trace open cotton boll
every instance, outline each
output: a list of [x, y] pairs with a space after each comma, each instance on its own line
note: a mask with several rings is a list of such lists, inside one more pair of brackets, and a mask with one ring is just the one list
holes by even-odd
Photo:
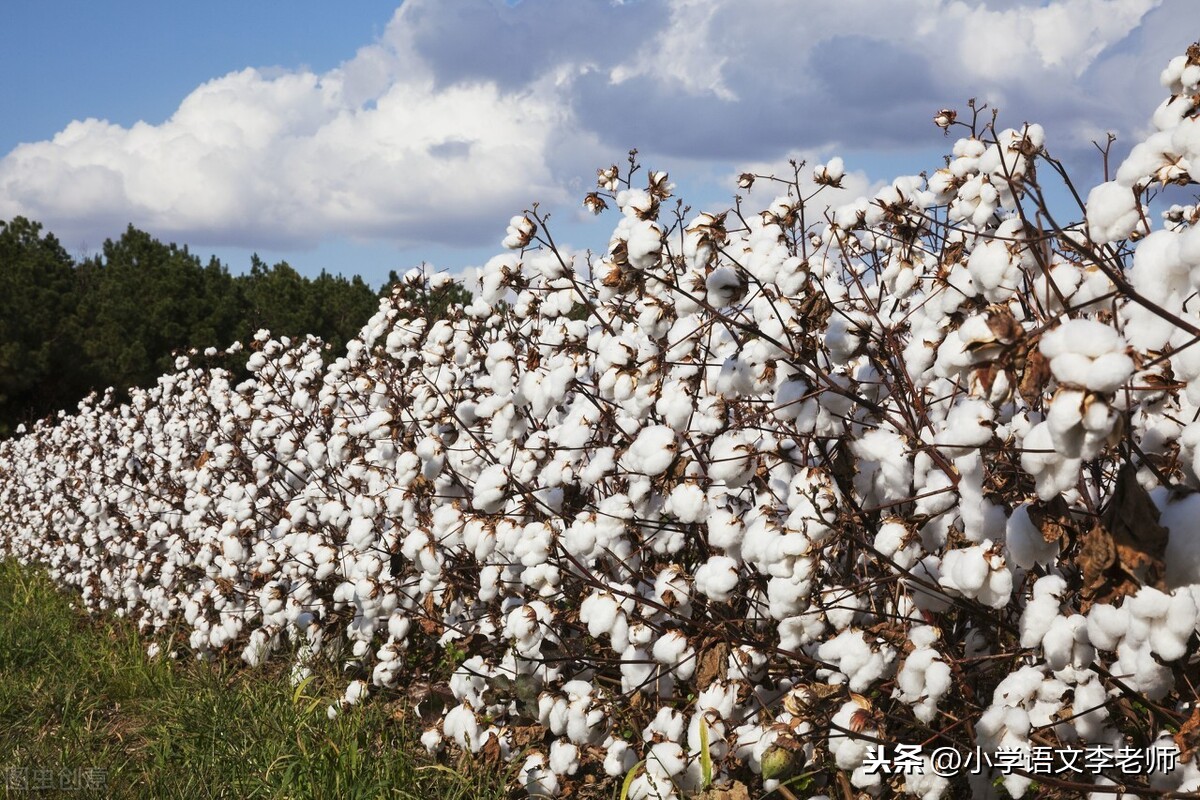
[[1166, 586], [1173, 588], [1200, 583], [1200, 494], [1191, 494], [1178, 498], [1172, 498], [1164, 491], [1156, 491], [1151, 495], [1160, 511], [1159, 524], [1168, 530], [1168, 538], [1164, 554]]
[[823, 661], [837, 665], [839, 672], [844, 675], [851, 691], [863, 692], [888, 672], [896, 653], [887, 645], [882, 644], [870, 645], [862, 632], [857, 630], [847, 630], [820, 645], [817, 656]]
[[714, 555], [698, 568], [695, 574], [694, 579], [696, 590], [713, 600], [719, 602], [728, 601], [739, 584], [739, 562], [727, 556]]
[[1050, 500], [1073, 487], [1078, 480], [1082, 460], [1077, 457], [1066, 457], [1057, 451], [1050, 425], [1045, 421], [1039, 423], [1029, 430], [1024, 439], [1020, 466], [1034, 477], [1038, 497], [1043, 500]]
[[559, 776], [548, 766], [546, 758], [542, 753], [534, 752], [528, 756], [522, 765], [519, 773], [524, 787], [530, 798], [552, 798], [557, 796], [560, 788]]
[[865, 337], [871, 329], [870, 319], [859, 311], [847, 313], [835, 313], [829, 319], [825, 333], [824, 341], [833, 363], [840, 365], [844, 364], [859, 351], [865, 341]]
[[967, 548], [952, 550], [942, 558], [940, 583], [942, 587], [962, 596], [976, 599], [993, 608], [1003, 607], [1008, 601], [1012, 590], [1012, 574], [1005, 563], [1003, 557], [988, 539], [981, 544]]
[[730, 487], [737, 487], [745, 485], [753, 475], [756, 454], [755, 437], [751, 431], [735, 430], [718, 436], [711, 444], [709, 450], [708, 476], [711, 480], [721, 482]]
[[877, 551], [894, 561], [897, 567], [902, 570], [910, 569], [918, 560], [920, 553], [919, 539], [903, 524], [898, 521], [889, 521], [881, 525], [874, 541], [874, 546]]
[[529, 245], [536, 231], [536, 224], [526, 216], [512, 216], [506, 230], [506, 235], [501, 245], [507, 248], [519, 250]]
[[[878, 731], [873, 727], [853, 724], [856, 714], [863, 711], [862, 707], [856, 702], [852, 700], [844, 703], [831, 720], [834, 726], [828, 736], [828, 749], [838, 768], [851, 771], [851, 784], [858, 788], [865, 788], [879, 784], [882, 779], [878, 771], [868, 770], [863, 767], [868, 749], [878, 737]], [[847, 733], [857, 728], [861, 736]]]
[[507, 497], [508, 474], [504, 464], [493, 464], [481, 472], [475, 483], [473, 494], [473, 503], [476, 509], [484, 513], [496, 513], [503, 507]]
[[893, 691], [892, 696], [913, 706], [914, 715], [921, 721], [930, 722], [936, 714], [938, 701], [948, 693], [952, 685], [952, 672], [948, 664], [932, 646], [937, 634], [933, 627], [923, 626], [914, 629], [909, 636], [916, 647], [905, 659], [896, 676], [896, 687]]
[[556, 740], [551, 744], [549, 752], [549, 769], [557, 775], [574, 775], [580, 767], [580, 751], [576, 745], [566, 741]]
[[1097, 185], [1089, 192], [1086, 204], [1088, 231], [1092, 239], [1099, 244], [1113, 242], [1127, 238], [1142, 224], [1142, 213], [1135, 190], [1114, 180]]
[[686, 681], [694, 672], [696, 666], [695, 651], [689, 644], [686, 636], [678, 631], [669, 631], [654, 642], [652, 653], [654, 659], [665, 666], [670, 667], [675, 676]]
[[656, 777], [668, 779], [681, 774], [686, 769], [688, 761], [686, 751], [677, 741], [658, 742], [651, 746], [646, 756], [645, 765], [647, 772]]
[[664, 509], [683, 523], [693, 523], [703, 521], [708, 515], [708, 506], [706, 493], [700, 486], [692, 482], [686, 482], [678, 485], [671, 491]]
[[342, 704], [351, 706], [356, 704], [368, 695], [368, 685], [366, 681], [360, 680], [354, 680], [347, 687], [342, 698]]
[[950, 411], [936, 439], [938, 446], [950, 455], [962, 455], [992, 440], [995, 409], [982, 399], [967, 398], [957, 403]]
[[653, 477], [665, 472], [674, 459], [677, 451], [676, 433], [670, 427], [663, 425], [652, 425], [642, 429], [634, 441], [619, 460], [619, 464], [628, 471]]
[[968, 258], [967, 267], [975, 285], [988, 301], [997, 302], [1007, 299], [1018, 287], [1022, 276], [1021, 272], [1013, 262], [1013, 257], [1009, 250], [1010, 244], [1004, 241], [990, 240], [978, 244]]
[[1087, 615], [1088, 638], [1091, 643], [1101, 650], [1116, 651], [1122, 641], [1129, 632], [1131, 622], [1129, 609], [1124, 606], [1118, 608], [1108, 604], [1097, 604], [1092, 606]]
[[886, 503], [911, 497], [912, 463], [908, 456], [908, 448], [903, 437], [894, 431], [883, 428], [877, 428], [866, 432], [851, 444], [852, 451], [860, 460], [858, 473], [855, 477], [855, 487], [866, 501], [873, 503]]
[[1026, 569], [1031, 569], [1036, 565], [1046, 566], [1055, 562], [1061, 545], [1058, 540], [1048, 541], [1030, 518], [1028, 505], [1022, 505], [1017, 507], [1009, 518], [1006, 527], [1005, 547], [1007, 559], [1017, 566]]
[[605, 744], [605, 755], [603, 766], [605, 773], [611, 777], [625, 776], [637, 761], [636, 754], [627, 741], [613, 738]]

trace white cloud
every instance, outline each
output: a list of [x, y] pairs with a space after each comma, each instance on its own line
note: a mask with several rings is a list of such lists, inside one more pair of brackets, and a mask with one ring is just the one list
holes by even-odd
[[127, 128], [96, 119], [73, 122], [49, 141], [20, 145], [0, 162], [0, 217], [22, 214], [95, 236], [111, 235], [113, 219], [130, 220], [161, 235], [222, 244], [310, 244], [328, 235], [420, 242], [470, 236], [483, 216], [504, 217], [535, 199], [555, 200], [562, 194], [545, 160], [551, 139], [569, 121], [553, 79], [542, 79], [513, 91], [502, 91], [494, 83], [472, 82], [438, 88], [431, 72], [404, 54], [405, 9], [399, 11], [383, 41], [365, 49], [341, 68], [319, 75], [304, 71], [269, 75], [251, 68], [209, 81], [188, 94], [172, 117], [158, 125], [139, 123]]
[[[0, 219], [21, 213], [41, 220], [68, 241], [110, 236], [130, 221], [159, 235], [206, 245], [302, 247], [333, 237], [408, 244], [496, 241], [502, 222], [534, 201], [576, 203], [592, 169], [637, 146], [646, 164], [710, 163], [719, 174], [751, 161], [780, 163], [788, 153], [926, 147], [940, 138], [928, 120], [936, 108], [975, 96], [1004, 102], [1005, 118], [1043, 121], [1054, 145], [1078, 131], [1136, 128], [1160, 97], [1131, 89], [1152, 83], [1168, 57], [1188, 44], [1200, 19], [1200, 5], [1188, 0], [1070, 0], [1046, 5], [1032, 0], [842, 0], [694, 0], [641, 2], [529, 0], [510, 6], [498, 0], [407, 0], [379, 39], [331, 72], [242, 70], [207, 82], [189, 94], [169, 120], [126, 128], [95, 119], [73, 122], [49, 141], [21, 145], [0, 160]], [[1130, 83], [1130, 64], [1140, 73], [1154, 63], [1146, 82]], [[1113, 103], [1116, 91], [1136, 96]]]

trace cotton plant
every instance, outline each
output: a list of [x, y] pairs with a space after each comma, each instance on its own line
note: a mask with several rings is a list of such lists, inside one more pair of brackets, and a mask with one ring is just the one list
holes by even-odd
[[[958, 136], [942, 169], [898, 177], [869, 196], [828, 207], [848, 167], [839, 157], [784, 177], [743, 174], [735, 209], [685, 212], [667, 173], [605, 167], [584, 204], [613, 227], [595, 253], [555, 247], [547, 218], [534, 208], [511, 218], [501, 253], [484, 264], [473, 300], [431, 320], [407, 299], [448, 280], [414, 269], [332, 362], [320, 340], [254, 335], [240, 382], [217, 350], [180, 356], [174, 371], [119, 405], [109, 391], [0, 445], [0, 554], [44, 565], [92, 611], [127, 615], [150, 637], [178, 629], [195, 658], [290, 659], [297, 685], [324, 659], [347, 676], [325, 711], [333, 717], [419, 681], [444, 702], [418, 699], [428, 750], [518, 760], [515, 782], [533, 797], [567, 795], [585, 781], [627, 781], [628, 797], [677, 798], [744, 780], [769, 791], [804, 773], [818, 792], [837, 794], [834, 772], [871, 797], [890, 791], [931, 799], [966, 791], [1028, 793], [1032, 775], [938, 776], [930, 769], [893, 777], [868, 769], [869, 745], [943, 741], [964, 751], [1094, 744], [1119, 748], [1134, 731], [1178, 731], [1179, 768], [1165, 776], [1074, 776], [1103, 790], [1117, 781], [1137, 792], [1197, 790], [1200, 780], [1187, 720], [1199, 701], [1186, 677], [1200, 623], [1200, 423], [1200, 319], [1192, 296], [1200, 284], [1196, 208], [1174, 204], [1156, 215], [1162, 186], [1195, 182], [1200, 46], [1168, 64], [1151, 132], [1070, 220], [1042, 203], [1041, 183], [1057, 173], [1046, 132], [1033, 123], [999, 130], [981, 114], [937, 113], [937, 125]], [[1038, 784], [1078, 791], [1053, 775]]]

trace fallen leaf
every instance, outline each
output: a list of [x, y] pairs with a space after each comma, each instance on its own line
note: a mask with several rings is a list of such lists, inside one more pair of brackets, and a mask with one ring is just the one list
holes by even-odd
[[731, 785], [724, 787], [713, 786], [708, 789], [695, 796], [697, 800], [750, 800], [750, 795], [747, 786], [739, 781], [734, 781]]

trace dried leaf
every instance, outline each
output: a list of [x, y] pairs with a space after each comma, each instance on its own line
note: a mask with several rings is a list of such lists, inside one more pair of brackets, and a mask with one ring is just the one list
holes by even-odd
[[507, 729], [510, 734], [514, 750], [519, 750], [531, 745], [541, 743], [545, 736], [546, 730], [540, 725], [527, 725], [523, 726], [508, 726]]
[[1035, 406], [1044, 395], [1046, 386], [1051, 376], [1049, 362], [1037, 348], [1031, 348], [1025, 357], [1020, 379], [1018, 383], [1018, 392], [1028, 405]]
[[750, 800], [750, 795], [747, 786], [739, 781], [734, 781], [731, 785], [724, 787], [714, 786], [702, 792], [695, 796], [696, 800]]
[[1120, 470], [1113, 496], [1103, 518], [1116, 546], [1119, 565], [1124, 571], [1144, 585], [1150, 585], [1160, 589], [1165, 588], [1164, 578], [1165, 572], [1164, 558], [1168, 535], [1167, 530], [1158, 524], [1159, 512], [1145, 489], [1137, 480], [1137, 469], [1127, 462]]
[[1048, 502], [1037, 501], [1028, 506], [1028, 514], [1030, 519], [1042, 534], [1044, 541], [1049, 542], [1059, 541], [1064, 537], [1074, 532], [1074, 524], [1071, 518], [1069, 507], [1061, 494]]
[[1159, 511], [1137, 479], [1137, 469], [1131, 464], [1125, 464], [1119, 472], [1112, 496], [1099, 521], [1083, 539], [1078, 559], [1084, 580], [1082, 612], [1095, 602], [1110, 602], [1135, 593], [1143, 586], [1165, 589], [1165, 553], [1168, 532], [1158, 523]]
[[478, 752], [481, 759], [485, 764], [493, 766], [501, 762], [502, 757], [499, 739], [496, 735], [489, 735]]
[[698, 657], [695, 679], [697, 688], [702, 690], [708, 687], [716, 680], [725, 678], [727, 674], [729, 645], [723, 641], [718, 641], [701, 651]]
[[1173, 738], [1176, 745], [1179, 749], [1181, 762], [1185, 762], [1191, 759], [1192, 753], [1195, 749], [1199, 737], [1194, 734], [1200, 726], [1200, 705], [1196, 705], [1193, 709], [1189, 719], [1185, 721]]
[[1110, 533], [1105, 527], [1097, 523], [1082, 539], [1082, 545], [1077, 558], [1082, 573], [1085, 592], [1094, 592], [1103, 582], [1105, 573], [1116, 562], [1116, 550]]

